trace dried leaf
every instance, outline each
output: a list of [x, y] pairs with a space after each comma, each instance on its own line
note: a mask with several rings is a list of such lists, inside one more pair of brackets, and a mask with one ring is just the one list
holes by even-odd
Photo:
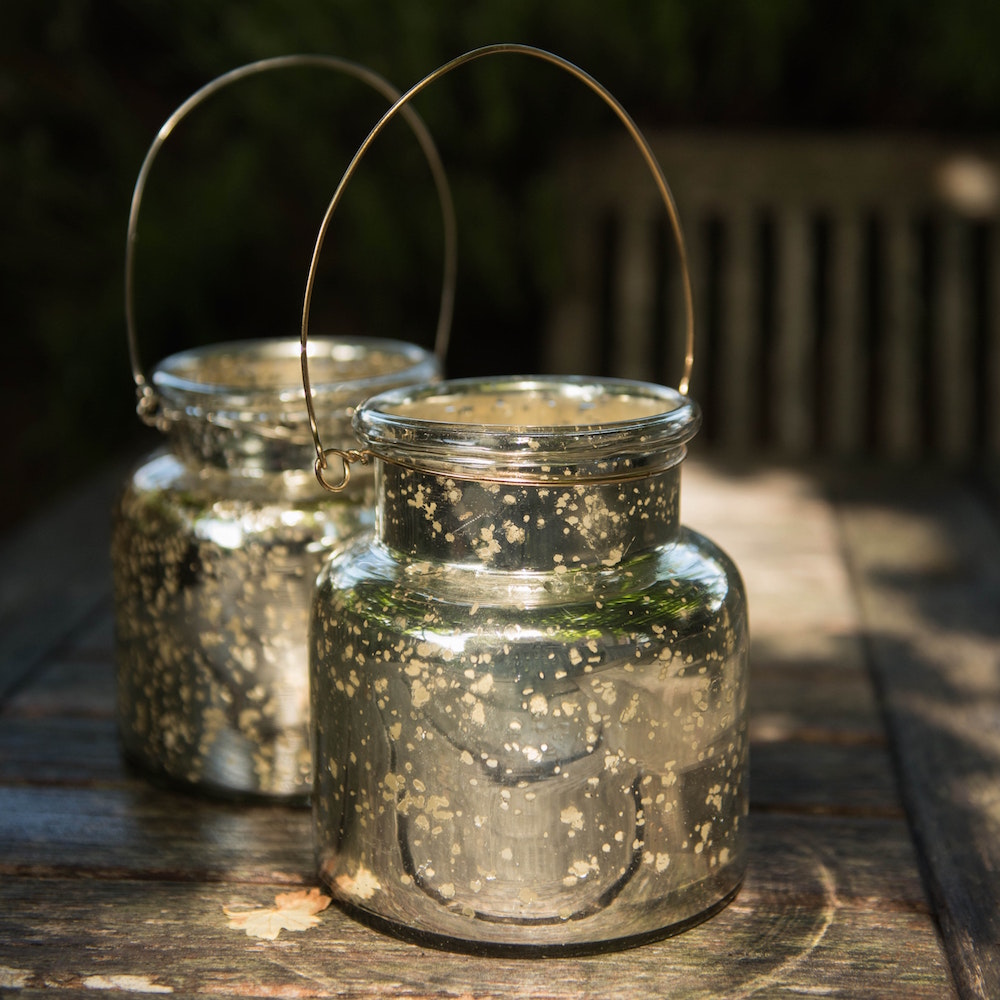
[[278, 894], [275, 898], [276, 907], [280, 910], [293, 910], [316, 914], [326, 909], [331, 904], [331, 898], [323, 893], [317, 888]]
[[269, 940], [276, 940], [281, 930], [304, 931], [319, 923], [318, 914], [328, 907], [332, 900], [318, 889], [314, 888], [275, 895], [275, 906], [271, 908], [240, 909], [224, 907], [224, 912], [229, 921], [228, 926], [233, 929], [243, 929], [248, 936]]

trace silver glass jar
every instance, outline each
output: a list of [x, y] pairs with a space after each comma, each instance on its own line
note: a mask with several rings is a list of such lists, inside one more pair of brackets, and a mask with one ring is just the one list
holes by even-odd
[[353, 421], [363, 449], [352, 456], [375, 460], [375, 527], [339, 549], [321, 571], [311, 630], [311, 674], [315, 757], [314, 823], [320, 875], [338, 900], [377, 923], [458, 946], [558, 950], [618, 944], [676, 931], [714, 912], [735, 894], [745, 871], [747, 791], [747, 615], [744, 589], [735, 566], [713, 543], [679, 524], [679, 466], [700, 419], [696, 405], [675, 390], [638, 382], [565, 378], [461, 380], [388, 392], [363, 403]]
[[[316, 575], [327, 550], [372, 522], [372, 476], [360, 475], [335, 498], [321, 488], [313, 476], [312, 425], [317, 411], [344, 448], [350, 440], [353, 408], [370, 394], [438, 377], [450, 330], [456, 263], [456, 229], [450, 188], [433, 140], [416, 112], [402, 112], [425, 156], [440, 202], [444, 243], [444, 271], [434, 353], [399, 341], [359, 338], [318, 339], [308, 350], [289, 338], [225, 342], [170, 356], [147, 378], [139, 354], [133, 288], [140, 207], [153, 161], [181, 121], [207, 98], [246, 78], [281, 70], [320, 70], [350, 77], [394, 101], [399, 94], [389, 82], [365, 67], [333, 56], [289, 54], [246, 64], [215, 78], [183, 102], [161, 126], [143, 161], [135, 186], [128, 223], [125, 265], [125, 318], [140, 418], [167, 435], [167, 445], [141, 463], [129, 478], [114, 513], [113, 556], [119, 728], [125, 755], [148, 773], [204, 792], [306, 801], [310, 788], [307, 622]], [[307, 399], [303, 384], [307, 360], [315, 378]]]
[[[303, 401], [297, 341], [264, 340], [216, 345], [167, 357], [152, 374], [169, 443], [142, 462], [129, 478], [115, 510], [112, 547], [115, 607], [119, 730], [126, 756], [148, 773], [211, 792], [305, 798], [310, 789], [307, 623], [316, 576], [328, 548], [372, 523], [372, 476], [363, 472], [336, 498], [321, 489], [312, 474], [311, 439]], [[414, 345], [382, 340], [320, 340], [312, 346], [315, 404], [340, 440], [349, 440], [352, 409], [370, 393], [437, 375], [434, 355]]]

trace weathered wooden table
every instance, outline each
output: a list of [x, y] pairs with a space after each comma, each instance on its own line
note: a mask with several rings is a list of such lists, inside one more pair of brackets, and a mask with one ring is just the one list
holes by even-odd
[[312, 925], [268, 939], [231, 926], [227, 912], [275, 907], [275, 896], [315, 886], [308, 815], [304, 810], [219, 804], [153, 788], [124, 768], [116, 745], [107, 539], [114, 473], [39, 516], [0, 547], [0, 995], [25, 997], [75, 992], [212, 994], [217, 996], [598, 997], [1000, 997], [1000, 534], [990, 493], [957, 476], [811, 474], [776, 468], [724, 472], [692, 460], [684, 472], [683, 519], [729, 549], [748, 579], [753, 634], [751, 868], [737, 901], [713, 919], [682, 935], [625, 952], [561, 959], [478, 958], [428, 950], [381, 935], [330, 907]]

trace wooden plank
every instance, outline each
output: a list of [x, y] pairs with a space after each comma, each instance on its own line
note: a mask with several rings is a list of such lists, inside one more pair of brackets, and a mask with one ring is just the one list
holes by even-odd
[[602, 204], [590, 197], [592, 180], [578, 161], [566, 171], [565, 188], [571, 193], [563, 207], [562, 220], [565, 227], [565, 252], [562, 271], [558, 277], [547, 330], [541, 349], [541, 364], [546, 373], [598, 373], [601, 353], [597, 301], [601, 284], [601, 261], [607, 249], [603, 244]]
[[796, 468], [726, 466], [693, 458], [686, 460], [681, 473], [681, 519], [687, 526], [702, 532], [731, 555], [739, 567], [747, 587], [753, 662], [779, 663], [823, 662], [855, 671], [867, 669], [858, 636], [858, 614], [850, 580], [841, 557], [841, 541], [836, 517], [829, 500], [813, 477]]
[[913, 459], [920, 450], [920, 418], [918, 397], [920, 352], [915, 332], [918, 328], [916, 309], [917, 267], [916, 237], [913, 219], [907, 214], [891, 212], [886, 214], [884, 238], [881, 242], [883, 258], [881, 266], [886, 281], [884, 326], [881, 355], [877, 365], [878, 376], [872, 383], [878, 387], [876, 398], [871, 401], [878, 415], [884, 452], [891, 459]]
[[984, 279], [987, 290], [983, 323], [983, 335], [986, 339], [985, 354], [986, 371], [982, 382], [986, 397], [982, 406], [986, 423], [983, 442], [984, 450], [990, 456], [1000, 455], [1000, 230], [995, 222], [985, 233], [986, 258]]
[[[709, 247], [709, 216], [705, 211], [695, 212], [685, 213], [684, 235], [691, 285], [695, 329], [694, 362], [690, 391], [693, 399], [707, 403], [706, 397], [710, 389], [709, 373], [714, 365], [713, 347], [707, 335], [709, 307], [709, 274], [711, 266]], [[675, 325], [678, 330], [683, 329], [682, 299], [679, 293], [676, 297]], [[677, 288], [681, 292], [681, 283], [678, 279]]]
[[116, 464], [49, 507], [0, 542], [0, 706], [6, 694], [22, 681], [46, 654], [57, 648], [107, 600], [110, 592], [110, 522], [113, 499], [124, 479], [125, 464]]
[[867, 745], [882, 745], [884, 730], [860, 636], [860, 622], [850, 579], [841, 557], [841, 540], [834, 510], [814, 478], [795, 468], [721, 466], [690, 458], [682, 470], [682, 513], [684, 522], [708, 535], [733, 556], [744, 578], [748, 592], [751, 640], [750, 672], [751, 736], [755, 743], [773, 741]]
[[[108, 715], [95, 716], [57, 717], [19, 717], [8, 715], [0, 717], [0, 782], [4, 785], [59, 785], [104, 784], [124, 781], [129, 776], [122, 763], [114, 721]], [[5, 791], [0, 784], [0, 799]]]
[[643, 380], [654, 379], [651, 368], [655, 269], [656, 255], [654, 246], [655, 230], [651, 223], [654, 218], [641, 199], [626, 205], [620, 215], [620, 232], [614, 278], [614, 320], [613, 369], [611, 374], [621, 377]]
[[754, 821], [750, 876], [736, 901], [713, 919], [682, 935], [633, 950], [556, 962], [465, 956], [419, 948], [371, 930], [332, 908], [323, 913], [317, 926], [300, 933], [283, 932], [275, 941], [258, 940], [228, 927], [224, 907], [273, 905], [274, 896], [290, 887], [282, 881], [246, 885], [5, 878], [0, 884], [0, 967], [25, 987], [73, 990], [132, 975], [134, 986], [188, 994], [373, 997], [632, 998], [639, 996], [703, 997], [829, 993], [839, 997], [938, 998], [954, 995], [920, 885], [913, 873], [911, 849], [904, 825], [898, 822], [807, 822], [767, 817]]
[[716, 366], [719, 373], [718, 396], [716, 410], [719, 415], [719, 439], [724, 448], [745, 452], [754, 445], [753, 436], [756, 425], [755, 415], [759, 404], [758, 394], [763, 390], [749, 374], [757, 371], [758, 333], [757, 291], [760, 285], [759, 262], [755, 239], [754, 214], [745, 206], [735, 206], [728, 213], [722, 269], [721, 287], [724, 315], [720, 348], [722, 355]]
[[866, 669], [846, 667], [842, 662], [810, 661], [769, 663], [759, 655], [751, 660], [750, 681], [750, 733], [753, 742], [824, 742], [836, 745], [885, 745], [884, 729], [870, 676]]
[[823, 743], [769, 742], [751, 744], [751, 808], [764, 811], [793, 811], [816, 815], [904, 817], [888, 748], [881, 745], [840, 746]]
[[113, 664], [113, 625], [110, 601], [104, 601], [57, 652], [36, 664], [0, 708], [0, 717], [36, 717], [40, 716], [72, 718], [81, 716], [110, 718], [114, 714], [116, 694]]
[[116, 687], [110, 652], [98, 658], [82, 654], [44, 662], [10, 698], [0, 717], [22, 718], [53, 717], [71, 718], [82, 717], [112, 717], [115, 710]]
[[975, 376], [971, 334], [968, 229], [967, 225], [957, 218], [947, 217], [940, 221], [940, 271], [935, 277], [939, 286], [936, 305], [933, 368], [934, 393], [930, 402], [933, 409], [932, 429], [938, 454], [953, 459], [966, 458], [972, 450], [973, 400]]
[[806, 456], [815, 443], [815, 428], [812, 413], [812, 375], [815, 369], [815, 330], [810, 313], [810, 296], [814, 278], [814, 260], [809, 235], [809, 221], [801, 205], [792, 205], [776, 213], [778, 262], [776, 326], [774, 345], [774, 394], [777, 400], [777, 415], [774, 429], [775, 439], [786, 454], [796, 457]]
[[829, 279], [830, 288], [828, 342], [823, 375], [827, 382], [828, 411], [825, 416], [829, 426], [831, 452], [837, 456], [858, 455], [864, 448], [864, 419], [866, 410], [864, 354], [861, 339], [861, 266], [863, 241], [860, 214], [856, 211], [846, 212], [832, 221]]
[[[656, 381], [676, 387], [680, 380], [687, 349], [687, 317], [685, 303], [684, 273], [680, 261], [680, 253], [672, 227], [663, 212], [661, 202], [655, 217], [659, 228], [656, 244], [659, 266], [654, 302], [659, 311], [654, 314], [654, 336], [653, 355], [659, 362], [658, 369], [653, 372]], [[701, 313], [696, 294], [696, 282], [703, 276], [695, 272], [696, 265], [691, 255], [696, 216], [693, 212], [689, 217], [682, 203], [677, 205], [693, 298], [695, 341], [695, 372], [700, 368], [700, 349], [705, 340], [703, 323], [706, 317]]]
[[311, 878], [314, 870], [309, 809], [304, 808], [217, 802], [155, 788], [138, 780], [122, 785], [92, 787], [7, 786], [0, 788], [0, 870], [5, 876], [31, 874], [43, 880], [60, 874], [86, 878], [202, 882], [226, 881], [241, 882], [278, 881], [291, 884]]
[[839, 488], [844, 536], [853, 565], [875, 673], [882, 689], [903, 790], [957, 980], [965, 997], [1000, 997], [1000, 737], [1000, 618], [1000, 543], [994, 513], [953, 479], [930, 476], [903, 481], [884, 477]]

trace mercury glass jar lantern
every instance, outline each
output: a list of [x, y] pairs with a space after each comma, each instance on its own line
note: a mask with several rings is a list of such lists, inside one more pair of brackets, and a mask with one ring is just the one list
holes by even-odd
[[[166, 444], [140, 463], [127, 480], [115, 509], [112, 544], [119, 732], [125, 756], [146, 774], [210, 794], [306, 802], [312, 782], [309, 730], [307, 627], [316, 575], [329, 548], [373, 523], [372, 474], [361, 474], [336, 498], [319, 487], [311, 472], [312, 441], [304, 404], [298, 338], [229, 341], [178, 353], [160, 362], [148, 380], [139, 359], [133, 309], [132, 270], [140, 203], [150, 166], [162, 144], [186, 113], [220, 88], [262, 71], [309, 65], [348, 74], [373, 87], [391, 102], [399, 93], [365, 68], [327, 56], [288, 56], [249, 64], [214, 80], [179, 107], [161, 129], [142, 166], [133, 197], [126, 256], [126, 321], [141, 418], [165, 433]], [[352, 411], [369, 394], [438, 377], [448, 337], [454, 283], [455, 237], [450, 191], [434, 144], [418, 117], [408, 119], [427, 157], [441, 201], [445, 233], [445, 274], [435, 352], [398, 340], [363, 338], [317, 338], [308, 351], [315, 375], [314, 402], [338, 441], [350, 443]]]
[[[684, 929], [722, 908], [738, 892], [746, 867], [748, 604], [737, 568], [716, 545], [680, 522], [680, 467], [701, 416], [685, 391], [692, 358], [692, 313], [688, 294], [688, 353], [682, 389], [620, 379], [561, 376], [463, 379], [387, 391], [364, 402], [353, 416], [358, 448], [338, 453], [346, 462], [375, 465], [376, 525], [334, 551], [319, 576], [310, 634], [315, 773], [313, 816], [319, 874], [339, 902], [361, 918], [406, 936], [462, 949], [552, 953], [629, 945]], [[541, 58], [572, 72], [599, 93], [634, 130], [619, 104], [586, 74], [550, 53], [524, 46], [488, 46], [447, 64], [401, 98], [402, 103], [444, 72], [484, 55], [511, 51]], [[678, 234], [685, 285], [690, 284], [673, 203], [656, 161], [636, 130]], [[328, 489], [327, 455], [316, 434], [317, 474]], [[307, 340], [309, 286], [301, 331]]]

